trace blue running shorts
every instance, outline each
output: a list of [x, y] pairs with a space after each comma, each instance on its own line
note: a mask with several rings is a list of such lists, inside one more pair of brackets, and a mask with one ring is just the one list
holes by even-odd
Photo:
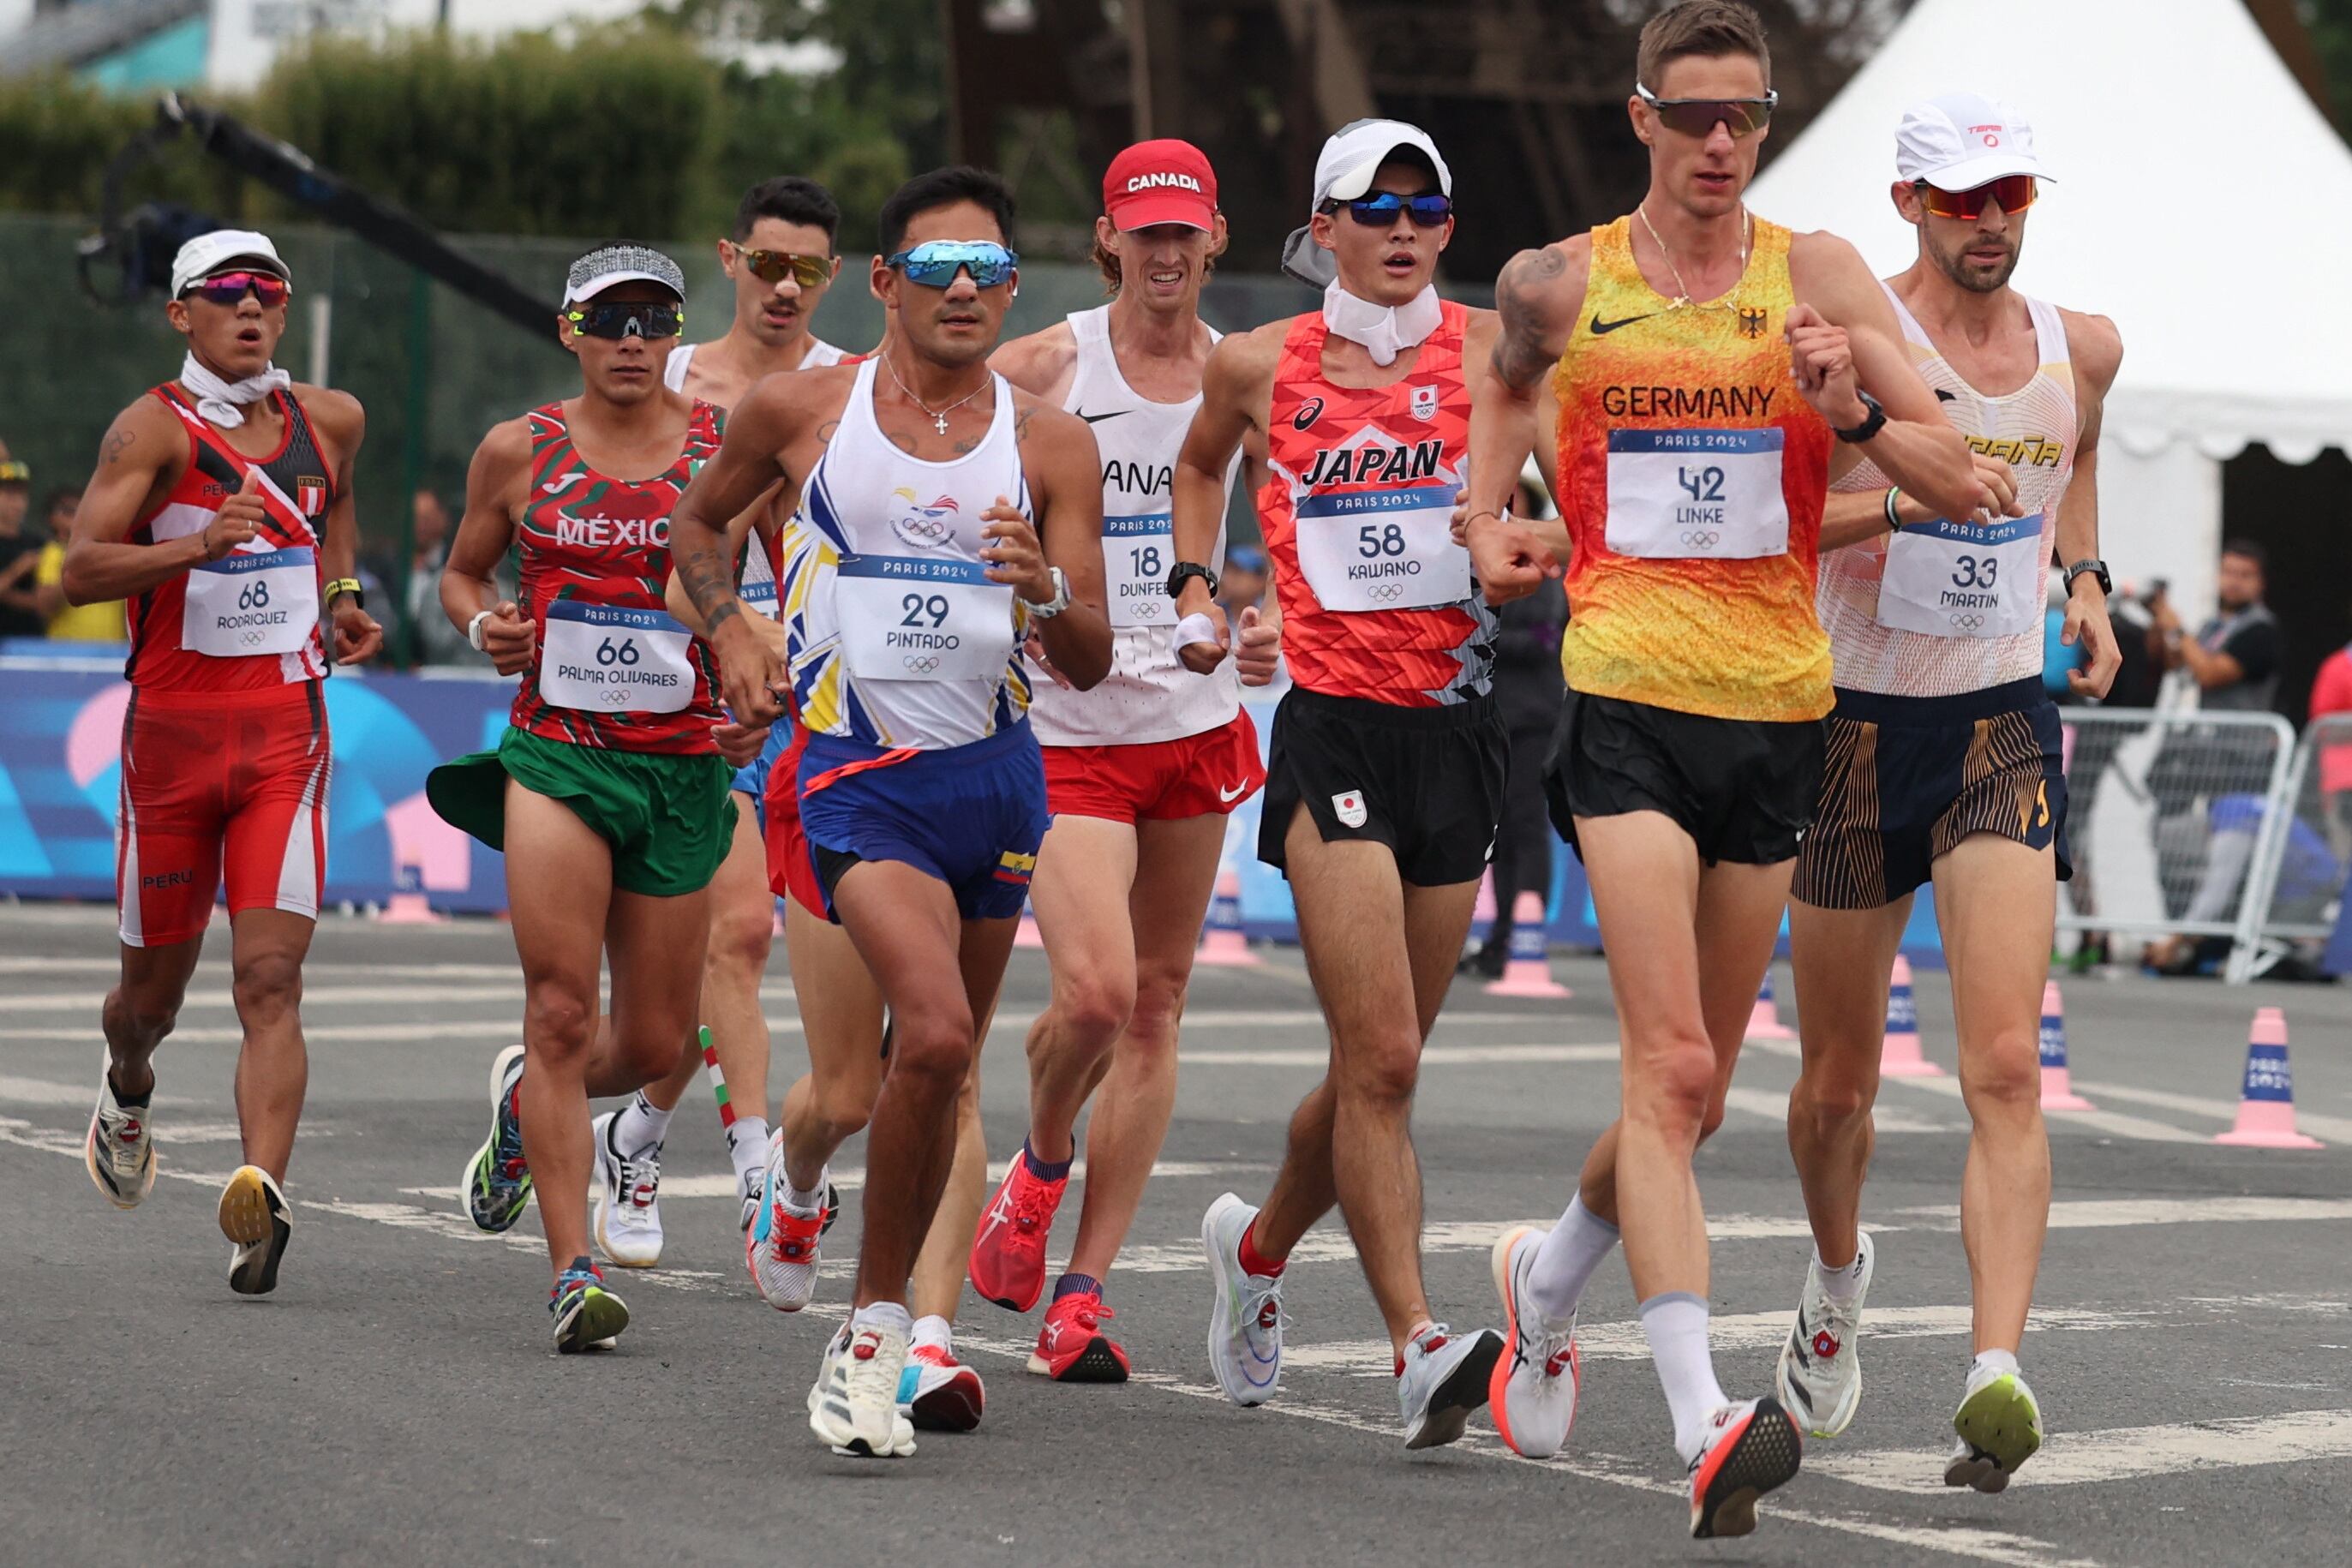
[[1041, 752], [1026, 720], [985, 740], [940, 751], [888, 748], [811, 733], [800, 764], [801, 816], [832, 919], [834, 889], [844, 872], [861, 860], [890, 860], [908, 864], [948, 885], [966, 920], [1011, 918], [1023, 910], [1037, 853], [1049, 821]]

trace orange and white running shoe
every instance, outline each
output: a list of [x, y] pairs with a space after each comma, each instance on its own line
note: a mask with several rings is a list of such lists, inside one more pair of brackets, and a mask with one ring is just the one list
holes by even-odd
[[838, 1199], [826, 1171], [819, 1179], [824, 1196], [823, 1206], [814, 1214], [803, 1213], [788, 1203], [789, 1184], [782, 1175], [781, 1140], [772, 1138], [763, 1201], [753, 1225], [744, 1233], [747, 1264], [762, 1298], [780, 1311], [800, 1311], [813, 1300], [817, 1283], [821, 1241], [837, 1210]]
[[1801, 1439], [1794, 1421], [1775, 1399], [1769, 1397], [1722, 1406], [1710, 1416], [1702, 1447], [1689, 1467], [1692, 1497], [1691, 1534], [1696, 1539], [1742, 1536], [1755, 1530], [1757, 1500], [1796, 1477], [1801, 1464]]
[[1575, 1341], [1575, 1316], [1563, 1324], [1548, 1323], [1528, 1293], [1528, 1279], [1546, 1232], [1537, 1226], [1515, 1226], [1496, 1243], [1491, 1255], [1492, 1271], [1504, 1312], [1504, 1347], [1491, 1374], [1488, 1405], [1498, 1433], [1512, 1450], [1526, 1458], [1549, 1458], [1560, 1451], [1572, 1426], [1580, 1384], [1580, 1361]]
[[899, 1408], [917, 1430], [968, 1432], [977, 1428], [984, 1410], [984, 1388], [976, 1372], [960, 1363], [950, 1347], [926, 1343], [912, 1346], [898, 1389]]
[[1028, 1372], [1061, 1382], [1114, 1384], [1126, 1382], [1130, 1369], [1124, 1350], [1101, 1331], [1101, 1322], [1117, 1315], [1102, 1300], [1098, 1289], [1063, 1295], [1050, 1304], [1036, 1345], [1025, 1366]]
[[1034, 1307], [1043, 1292], [1046, 1268], [1045, 1251], [1052, 1223], [1067, 1185], [1067, 1176], [1048, 1182], [1031, 1171], [1025, 1142], [988, 1205], [979, 1223], [968, 1262], [969, 1276], [979, 1295], [1006, 1309], [1024, 1313]]

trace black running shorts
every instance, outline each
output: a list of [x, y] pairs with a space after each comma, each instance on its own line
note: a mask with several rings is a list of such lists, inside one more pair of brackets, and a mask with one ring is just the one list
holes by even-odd
[[1823, 759], [1823, 731], [1820, 721], [1758, 721], [1705, 716], [1570, 690], [1567, 696], [1545, 782], [1554, 826], [1571, 845], [1576, 845], [1575, 816], [1601, 817], [1652, 809], [1671, 817], [1694, 840], [1704, 861], [1769, 865], [1793, 858], [1814, 816]]
[[2057, 879], [2069, 879], [2072, 869], [2065, 832], [2067, 801], [2060, 718], [2037, 676], [1973, 693], [1935, 698], [1893, 697], [1840, 689], [1831, 718], [1818, 823], [1803, 843], [1791, 896], [1816, 908], [1873, 910], [1899, 900], [1931, 879], [1933, 862], [1973, 833], [1995, 833], [2036, 850], [2053, 847]]
[[1503, 806], [1507, 739], [1492, 697], [1438, 707], [1410, 708], [1294, 689], [1282, 699], [1274, 720], [1258, 849], [1263, 863], [1286, 870], [1286, 838], [1299, 805], [1304, 805], [1324, 841], [1369, 840], [1390, 846], [1403, 882], [1429, 888], [1477, 880], [1491, 857]]

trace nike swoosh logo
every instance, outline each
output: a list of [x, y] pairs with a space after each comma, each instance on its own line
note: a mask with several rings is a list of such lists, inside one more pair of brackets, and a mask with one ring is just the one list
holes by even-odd
[[1114, 410], [1097, 414], [1088, 414], [1082, 411], [1078, 411], [1078, 417], [1089, 425], [1121, 416], [1129, 410]]
[[1649, 319], [1660, 312], [1650, 312], [1604, 322], [1596, 310], [1590, 323], [1590, 331], [1594, 336], [1604, 335], [1638, 321]]
[[1935, 395], [1939, 402], [1950, 402], [1957, 401], [1957, 395], [1947, 389], [1936, 389]]
[[1246, 790], [1247, 784], [1234, 786], [1230, 792], [1221, 787], [1218, 792], [1221, 803], [1229, 804], [1238, 799]]

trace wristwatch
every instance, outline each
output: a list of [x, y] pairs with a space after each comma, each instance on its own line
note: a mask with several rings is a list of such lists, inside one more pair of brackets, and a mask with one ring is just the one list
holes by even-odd
[[1174, 564], [1167, 582], [1166, 590], [1171, 601], [1179, 596], [1183, 584], [1188, 578], [1198, 577], [1204, 582], [1213, 599], [1220, 587], [1220, 578], [1203, 563], [1183, 561]]
[[325, 602], [331, 605], [335, 598], [341, 595], [347, 594], [353, 598], [356, 608], [364, 609], [364, 594], [361, 582], [352, 578], [341, 578], [327, 584], [324, 592]]
[[1050, 599], [1043, 603], [1023, 600], [1032, 618], [1038, 620], [1051, 619], [1067, 608], [1072, 601], [1066, 575], [1059, 566], [1049, 566], [1049, 577], [1054, 592]]
[[2102, 559], [2089, 558], [2069, 564], [2064, 571], [2064, 586], [2071, 596], [2073, 583], [2076, 576], [2087, 573], [2094, 574], [2101, 588], [2103, 595], [2111, 596], [2113, 593], [2112, 580], [2106, 564]]
[[1883, 406], [1868, 392], [1858, 390], [1857, 395], [1866, 410], [1866, 416], [1860, 425], [1848, 428], [1833, 428], [1833, 433], [1839, 441], [1850, 444], [1864, 443], [1874, 437], [1887, 421]]

